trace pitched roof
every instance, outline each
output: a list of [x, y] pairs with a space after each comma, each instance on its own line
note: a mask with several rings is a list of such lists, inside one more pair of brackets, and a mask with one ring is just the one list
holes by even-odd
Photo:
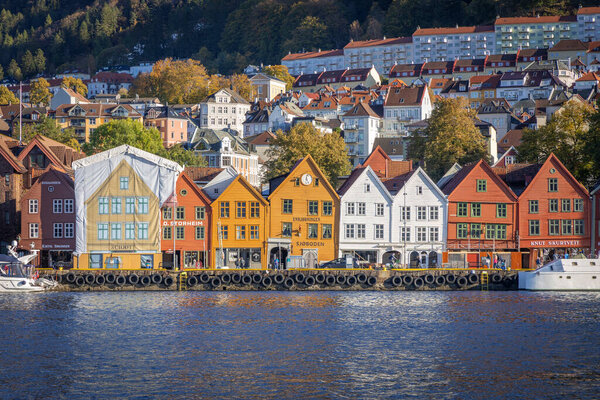
[[549, 49], [549, 51], [574, 51], [581, 50], [585, 51], [588, 50], [588, 45], [583, 43], [580, 39], [562, 39]]
[[383, 182], [386, 188], [392, 193], [398, 192], [413, 175], [417, 170], [413, 170], [386, 180]]
[[222, 88], [208, 96], [200, 103], [211, 102], [209, 103], [215, 102], [215, 95], [220, 92], [224, 92], [230, 96], [234, 101], [234, 103], [249, 104], [249, 102], [243, 98], [240, 94], [235, 91], [231, 89], [226, 88]]
[[267, 130], [259, 134], [253, 136], [245, 137], [244, 139], [250, 144], [255, 146], [260, 145], [270, 145], [270, 144], [276, 137], [276, 135], [270, 131]]
[[86, 112], [86, 116], [109, 117], [113, 115], [113, 112], [120, 108], [125, 109], [128, 113], [130, 117], [141, 117], [141, 114], [129, 105], [127, 104], [111, 104], [89, 103], [78, 103], [76, 104], [63, 104], [58, 107], [55, 112], [55, 117], [65, 117], [70, 116], [70, 111], [76, 108], [80, 108]]
[[89, 101], [87, 98], [71, 89], [72, 88], [63, 87], [62, 88], [69, 96], [74, 98], [80, 103], [89, 103]]
[[0, 155], [14, 168], [16, 172], [21, 173], [25, 173], [27, 170], [20, 159], [12, 152], [11, 148], [15, 146], [15, 142], [18, 144], [16, 140], [7, 136], [0, 134]]
[[351, 188], [354, 183], [362, 174], [362, 173], [366, 171], [368, 167], [358, 167], [356, 168], [355, 168], [344, 182], [339, 188], [337, 191], [339, 196], [341, 197]]
[[296, 168], [298, 168], [301, 164], [306, 163], [311, 164], [317, 171], [320, 176], [322, 182], [331, 194], [331, 195], [335, 197], [339, 197], [335, 189], [331, 184], [319, 166], [309, 153], [304, 158], [297, 160], [295, 164], [291, 167], [288, 173], [272, 179], [274, 183], [273, 185], [269, 181], [269, 193], [268, 198], [272, 197], [280, 186], [285, 180], [285, 178], [292, 174]]
[[282, 61], [290, 61], [302, 59], [306, 59], [324, 57], [343, 56], [343, 49], [334, 49], [336, 50], [315, 51], [309, 52], [295, 53], [291, 53], [283, 57]]
[[[564, 175], [572, 182], [574, 187], [579, 191], [582, 196], [587, 197], [589, 196], [589, 192], [570, 172], [558, 158], [552, 152], [548, 157], [543, 164], [542, 168], [546, 165], [551, 163], [555, 164], [558, 168], [562, 170]], [[528, 190], [531, 185], [524, 190], [523, 194], [528, 191]]]
[[[404, 174], [412, 170], [412, 161], [393, 161], [379, 143], [385, 140], [393, 140], [393, 138], [376, 138], [374, 144], [374, 148], [373, 150], [366, 159], [361, 166], [363, 167], [370, 166], [380, 179], [385, 180]], [[375, 169], [377, 163], [382, 160], [384, 161], [384, 169]], [[402, 148], [402, 140], [397, 138], [396, 142], [400, 143], [400, 148]]]
[[394, 88], [389, 90], [386, 96], [384, 106], [416, 106], [421, 105], [424, 98], [427, 86], [415, 86], [413, 87], [400, 87]]
[[522, 24], [529, 24], [548, 23], [571, 22], [576, 22], [577, 20], [576, 16], [538, 16], [536, 17], [513, 17], [497, 18], [495, 22], [495, 25]]
[[23, 161], [25, 158], [34, 147], [38, 147], [51, 161], [56, 166], [70, 173], [72, 163], [77, 160], [84, 158], [85, 154], [77, 151], [69, 146], [39, 134], [32, 138], [27, 146], [21, 152], [18, 158]]
[[347, 112], [342, 116], [347, 117], [362, 117], [366, 116], [376, 118], [381, 118], [382, 116], [376, 113], [367, 102], [359, 102]]
[[600, 14], [600, 7], [580, 7], [578, 10], [577, 15], [596, 14]]
[[190, 179], [191, 179], [195, 182], [207, 182], [211, 180], [221, 172], [224, 168], [200, 167], [186, 167], [184, 171]]
[[507, 149], [511, 147], [517, 148], [521, 143], [523, 133], [523, 129], [512, 129], [507, 132], [498, 143], [498, 146]]
[[407, 44], [412, 43], [412, 37], [407, 37], [385, 38], [381, 39], [374, 39], [359, 41], [351, 41], [343, 48], [345, 49], [367, 47], [384, 46], [388, 46], [398, 44]]
[[459, 27], [431, 28], [420, 28], [416, 30], [413, 34], [413, 36], [440, 35], [466, 34], [469, 33], [480, 33], [487, 32], [494, 33], [494, 27], [490, 25], [491, 26], [473, 26]]
[[588, 72], [578, 79], [577, 80], [578, 82], [585, 81], [600, 81], [600, 74], [599, 74], [596, 72]]

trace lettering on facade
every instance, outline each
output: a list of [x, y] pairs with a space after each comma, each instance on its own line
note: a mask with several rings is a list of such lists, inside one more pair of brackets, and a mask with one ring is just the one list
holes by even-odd
[[174, 221], [170, 220], [168, 221], [163, 221], [163, 226], [202, 226], [204, 225], [203, 221]]
[[42, 249], [57, 249], [72, 250], [71, 246], [69, 245], [64, 245], [56, 244], [58, 245], [46, 244], [42, 244]]
[[576, 247], [581, 246], [581, 241], [579, 240], [540, 240], [538, 241], [530, 241], [530, 246], [534, 247], [539, 246], [541, 247], [546, 246], [553, 247], [551, 246], [558, 247], [565, 247], [567, 246], [572, 247]]
[[58, 185], [62, 183], [59, 181], [44, 181], [40, 183], [42, 183], [42, 185]]
[[297, 242], [296, 241], [295, 246], [306, 247], [321, 247], [325, 246], [325, 243], [323, 242]]
[[134, 250], [134, 245], [124, 244], [111, 244], [110, 246], [110, 250]]
[[296, 222], [303, 222], [307, 221], [314, 222], [320, 222], [320, 217], [293, 217], [293, 221]]

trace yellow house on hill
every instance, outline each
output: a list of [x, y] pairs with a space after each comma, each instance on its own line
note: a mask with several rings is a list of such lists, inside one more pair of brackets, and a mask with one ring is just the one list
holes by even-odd
[[277, 257], [284, 265], [289, 258], [294, 267], [316, 268], [322, 262], [337, 258], [339, 243], [339, 208], [340, 200], [338, 195], [312, 157], [308, 155], [296, 163], [287, 175], [274, 178], [269, 182], [269, 194], [268, 198], [270, 206], [269, 231], [269, 236], [267, 244], [270, 265]]

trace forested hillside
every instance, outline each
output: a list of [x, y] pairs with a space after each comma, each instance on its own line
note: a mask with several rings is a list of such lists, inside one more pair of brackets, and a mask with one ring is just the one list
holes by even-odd
[[579, 5], [595, 5], [599, 1], [571, 0], [384, 0], [377, 1], [347, 0], [0, 0], [0, 62], [3, 76], [28, 78], [42, 71], [52, 73], [76, 67], [91, 72], [102, 66], [155, 60], [167, 57], [191, 57], [199, 60], [211, 70], [226, 74], [238, 71], [249, 63], [277, 64], [287, 52], [342, 47], [351, 39], [359, 39], [409, 35], [418, 27], [491, 24], [497, 15], [506, 16], [573, 14]]

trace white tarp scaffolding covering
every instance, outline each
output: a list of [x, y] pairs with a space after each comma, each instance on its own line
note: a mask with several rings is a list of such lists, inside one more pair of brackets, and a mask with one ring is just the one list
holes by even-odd
[[143, 181], [158, 198], [160, 206], [173, 194], [176, 182], [180, 173], [184, 168], [177, 163], [128, 145], [121, 146], [75, 161], [71, 164], [75, 174], [76, 235], [76, 245], [75, 256], [87, 252], [87, 240], [86, 233], [87, 217], [86, 202], [100, 187], [109, 177], [119, 164], [124, 160]]

